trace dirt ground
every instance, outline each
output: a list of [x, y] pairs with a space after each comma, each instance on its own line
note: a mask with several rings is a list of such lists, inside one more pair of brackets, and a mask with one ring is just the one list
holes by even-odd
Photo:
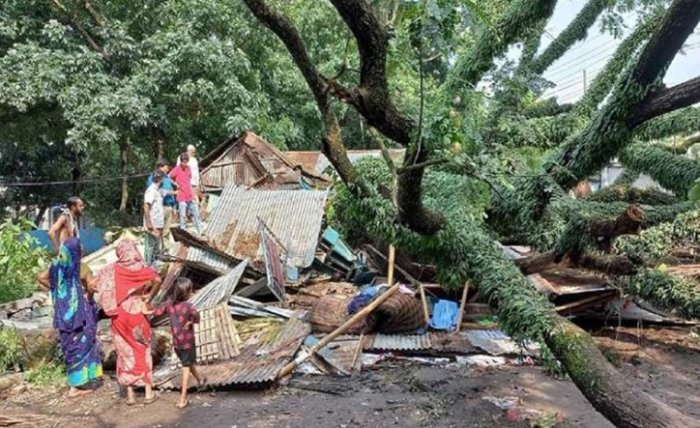
[[[510, 366], [479, 368], [452, 365], [448, 367], [429, 366], [403, 361], [386, 361], [346, 379], [323, 376], [295, 376], [287, 385], [264, 391], [223, 391], [191, 394], [192, 404], [185, 410], [176, 409], [177, 392], [162, 391], [158, 401], [148, 406], [127, 406], [118, 399], [116, 382], [110, 380], [92, 396], [71, 400], [65, 398], [65, 389], [50, 391], [29, 390], [4, 397], [0, 405], [0, 427], [5, 417], [32, 422], [23, 426], [69, 427], [223, 427], [228, 428], [305, 427], [526, 427], [537, 421], [543, 426], [608, 428], [613, 426], [594, 410], [571, 382], [550, 377], [540, 367]], [[636, 379], [642, 389], [700, 421], [700, 395], [696, 386], [700, 376], [700, 341], [689, 333], [689, 329], [646, 329], [622, 328], [597, 331], [597, 340], [608, 356], [626, 374]], [[517, 403], [517, 410], [506, 411], [493, 404], [510, 400]], [[519, 415], [530, 414], [534, 410], [540, 411], [528, 421], [516, 421]]]

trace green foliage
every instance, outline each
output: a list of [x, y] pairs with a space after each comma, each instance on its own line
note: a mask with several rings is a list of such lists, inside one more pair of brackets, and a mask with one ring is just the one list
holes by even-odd
[[598, 202], [618, 202], [639, 203], [645, 205], [668, 205], [680, 202], [676, 197], [668, 193], [654, 189], [643, 189], [632, 187], [629, 185], [613, 185], [592, 194], [587, 200]]
[[700, 211], [694, 210], [679, 215], [674, 219], [642, 231], [637, 235], [622, 236], [616, 240], [615, 245], [616, 252], [625, 255], [634, 261], [647, 264], [652, 263], [669, 254], [675, 247], [688, 244], [695, 244], [700, 241]]
[[616, 179], [611, 187], [620, 186], [632, 186], [634, 182], [638, 179], [640, 174], [629, 167], [625, 167], [625, 168], [622, 172]]
[[493, 25], [485, 28], [465, 55], [459, 57], [454, 69], [450, 74], [446, 88], [449, 93], [460, 93], [463, 88], [476, 84], [480, 77], [492, 67], [493, 59], [504, 53], [510, 43], [521, 38], [527, 34], [530, 28], [530, 24], [545, 20], [552, 14], [556, 1], [548, 0], [515, 0]]
[[661, 21], [664, 15], [665, 9], [659, 8], [650, 16], [643, 19], [623, 41], [617, 49], [610, 61], [606, 64], [604, 68], [592, 81], [588, 89], [582, 98], [577, 104], [576, 113], [589, 117], [596, 111], [599, 105], [610, 92], [620, 75], [628, 65], [631, 60], [635, 58], [635, 53], [638, 49], [651, 35]]
[[700, 108], [691, 106], [652, 119], [638, 127], [635, 133], [635, 137], [642, 141], [660, 140], [677, 135], [691, 134], [700, 129]]
[[18, 224], [14, 224], [9, 220], [0, 225], [0, 303], [27, 297], [37, 288], [36, 275], [47, 263], [49, 256], [44, 250], [34, 248], [29, 238], [22, 234], [30, 229], [30, 224], [24, 221]]
[[690, 318], [700, 318], [700, 292], [698, 291], [696, 283], [679, 277], [675, 277], [657, 269], [642, 269], [638, 274], [634, 276], [628, 281], [621, 283], [626, 291], [632, 294], [648, 300], [653, 304], [661, 308], [669, 310], [676, 310], [683, 316]]
[[583, 8], [570, 24], [567, 27], [529, 66], [528, 70], [531, 74], [540, 75], [558, 59], [562, 57], [576, 42], [585, 39], [589, 30], [603, 10], [614, 4], [616, 0], [588, 0]]
[[[468, 278], [476, 285], [486, 299], [497, 304], [499, 320], [506, 331], [518, 338], [542, 339], [551, 329], [552, 305], [533, 288], [495, 242], [482, 228], [481, 215], [487, 204], [487, 199], [474, 199], [474, 195], [485, 195], [483, 185], [470, 179], [436, 173], [433, 179], [426, 173], [426, 188], [424, 200], [428, 206], [441, 209], [447, 218], [447, 225], [434, 236], [422, 236], [408, 230], [396, 222], [396, 213], [389, 200], [376, 194], [361, 200], [354, 198], [346, 187], [341, 186], [333, 200], [334, 223], [345, 233], [355, 238], [358, 231], [364, 231], [365, 236], [393, 243], [400, 249], [426, 263], [432, 263], [437, 266], [440, 283], [446, 287], [462, 286]], [[383, 163], [374, 160], [359, 163], [358, 168], [373, 188], [389, 185], [391, 177]]]
[[663, 187], [674, 192], [678, 196], [685, 199], [690, 188], [700, 176], [700, 162], [681, 155], [676, 155], [659, 146], [646, 143], [636, 143], [625, 148], [620, 154], [620, 159], [622, 163], [639, 172], [649, 175]]
[[23, 346], [21, 336], [15, 329], [4, 327], [0, 325], [0, 375], [6, 371], [14, 368], [19, 365]]
[[65, 370], [63, 364], [57, 361], [51, 361], [47, 362], [43, 362], [28, 370], [25, 374], [25, 380], [31, 384], [40, 388], [60, 386], [65, 383]]

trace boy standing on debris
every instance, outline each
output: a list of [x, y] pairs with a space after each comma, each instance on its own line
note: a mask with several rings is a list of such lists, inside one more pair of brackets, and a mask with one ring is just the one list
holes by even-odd
[[147, 189], [144, 195], [144, 203], [143, 207], [144, 217], [144, 227], [147, 231], [145, 242], [144, 258], [147, 264], [155, 267], [157, 254], [160, 254], [162, 246], [162, 233], [164, 225], [164, 216], [163, 195], [161, 192], [161, 188], [164, 178], [164, 174], [158, 170], [153, 176], [152, 183]]
[[193, 217], [198, 234], [201, 235], [202, 230], [200, 215], [198, 205], [194, 198], [191, 180], [192, 175], [192, 171], [188, 164], [189, 160], [189, 155], [183, 152], [180, 156], [180, 162], [170, 173], [170, 178], [172, 178], [178, 187], [177, 200], [179, 208], [179, 228], [186, 230], [187, 211], [189, 210]]
[[177, 213], [177, 206], [175, 185], [168, 175], [170, 168], [169, 162], [161, 158], [156, 164], [156, 173], [149, 175], [147, 182], [147, 188], [150, 187], [153, 182], [154, 175], [159, 172], [164, 174], [163, 181], [161, 185], [161, 193], [163, 194], [164, 222], [162, 237], [164, 246], [167, 246], [166, 241], [170, 236], [170, 229], [174, 220], [174, 217]]
[[190, 404], [187, 395], [190, 372], [198, 382], [200, 388], [205, 385], [206, 379], [197, 372], [196, 365], [196, 349], [194, 331], [194, 324], [200, 323], [200, 316], [193, 304], [188, 301], [192, 293], [193, 286], [191, 280], [181, 277], [176, 282], [174, 289], [174, 297], [147, 314], [153, 314], [157, 317], [167, 313], [171, 322], [173, 348], [182, 365], [182, 373], [181, 394], [177, 407], [183, 408]]

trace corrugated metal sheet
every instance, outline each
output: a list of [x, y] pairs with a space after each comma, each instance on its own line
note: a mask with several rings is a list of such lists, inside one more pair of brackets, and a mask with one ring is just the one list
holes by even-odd
[[248, 258], [257, 261], [261, 260], [260, 238], [258, 228], [258, 217], [262, 219], [288, 251], [288, 263], [301, 268], [309, 267], [313, 261], [321, 229], [327, 195], [327, 191], [312, 191], [278, 190], [262, 191], [229, 185], [225, 188], [218, 203], [217, 209], [212, 213], [209, 224], [205, 233], [216, 247], [239, 259]]
[[364, 339], [363, 349], [367, 351], [388, 351], [415, 352], [433, 351], [450, 354], [469, 354], [475, 352], [474, 348], [463, 334], [459, 333], [437, 332], [431, 332], [421, 335], [390, 335], [384, 334], [366, 335]]
[[243, 261], [228, 273], [214, 280], [202, 289], [198, 291], [188, 300], [199, 310], [209, 309], [223, 302], [227, 302], [233, 293], [241, 278], [247, 266], [247, 261]]
[[[245, 322], [236, 324], [239, 333], [243, 338], [243, 344], [241, 348], [241, 354], [231, 360], [208, 365], [198, 366], [198, 371], [206, 377], [208, 386], [265, 386], [276, 380], [277, 374], [294, 356], [304, 340], [310, 332], [309, 324], [296, 319], [291, 319], [283, 324], [274, 322], [263, 324], [256, 324], [253, 334], [245, 335]], [[161, 367], [153, 373], [155, 384], [167, 389], [179, 388], [181, 380], [180, 370], [173, 367], [169, 369]]]
[[190, 247], [185, 259], [188, 262], [196, 264], [203, 264], [223, 275], [224, 274], [237, 266], [237, 262], [229, 260], [221, 256], [199, 248], [194, 247]]
[[463, 333], [468, 339], [472, 346], [476, 347], [492, 355], [500, 356], [501, 355], [511, 355], [523, 353], [526, 354], [533, 354], [537, 352], [538, 348], [535, 344], [526, 344], [525, 348], [521, 347], [506, 334], [503, 331], [495, 329], [496, 330], [470, 330]]
[[367, 337], [365, 342], [364, 349], [367, 350], [390, 351], [429, 350], [432, 346], [429, 334], [419, 335], [397, 335], [375, 334], [377, 335]]

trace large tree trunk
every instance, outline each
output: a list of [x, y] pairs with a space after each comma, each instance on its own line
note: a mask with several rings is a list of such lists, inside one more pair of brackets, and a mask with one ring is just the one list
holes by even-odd
[[164, 158], [164, 148], [166, 140], [166, 136], [165, 132], [162, 127], [155, 125], [151, 127], [151, 131], [153, 142], [154, 157], [156, 162], [157, 161]]
[[673, 408], [644, 392], [628, 378], [619, 373], [607, 360], [587, 333], [569, 321], [557, 316], [553, 333], [547, 337], [546, 342], [581, 391], [597, 410], [619, 428], [645, 428], [662, 427], [675, 428], [700, 427], [700, 422], [684, 415]]

